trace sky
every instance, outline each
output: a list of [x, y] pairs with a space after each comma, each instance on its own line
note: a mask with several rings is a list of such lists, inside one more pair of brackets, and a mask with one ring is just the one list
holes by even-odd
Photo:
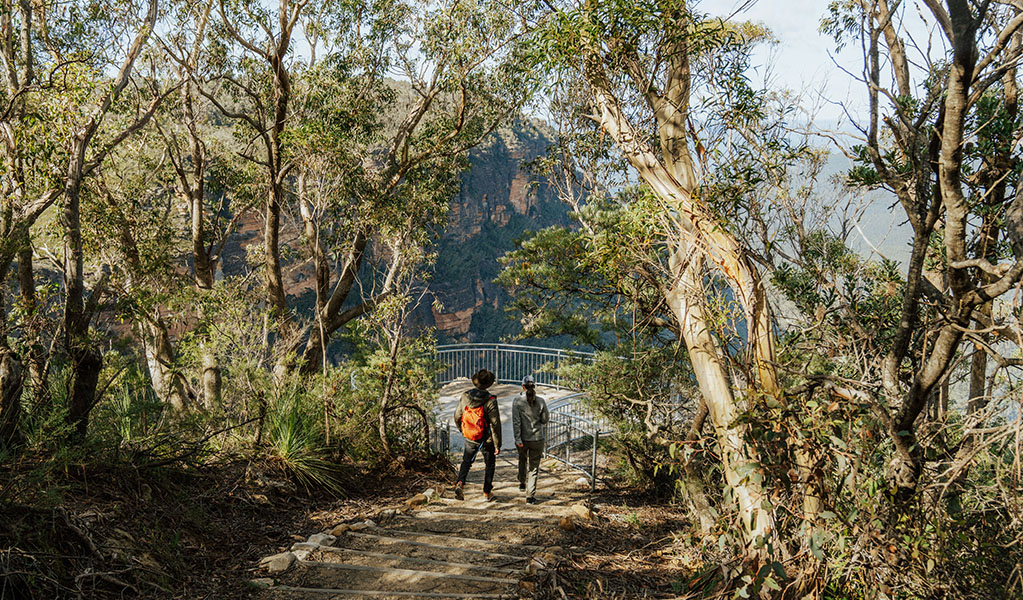
[[[854, 113], [862, 109], [866, 89], [836, 65], [836, 61], [847, 70], [855, 73], [861, 70], [862, 58], [854, 47], [837, 54], [833, 39], [818, 31], [821, 18], [826, 14], [829, 0], [757, 0], [747, 9], [735, 15], [735, 19], [763, 23], [773, 32], [778, 41], [769, 51], [762, 52], [759, 63], [766, 64], [770, 58], [772, 66], [769, 75], [776, 85], [798, 92], [806, 92], [814, 102], [820, 102], [819, 119], [831, 125], [837, 123], [843, 116], [843, 109], [835, 103], [844, 102]], [[702, 0], [696, 8], [713, 16], [728, 17], [745, 4], [747, 0]], [[765, 69], [762, 65], [756, 72], [761, 77], [765, 77]]]

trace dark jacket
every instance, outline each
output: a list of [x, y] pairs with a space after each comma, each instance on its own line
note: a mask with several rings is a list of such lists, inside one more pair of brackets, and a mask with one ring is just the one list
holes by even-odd
[[461, 433], [461, 421], [464, 410], [468, 407], [476, 408], [482, 405], [484, 409], [484, 416], [490, 429], [481, 441], [485, 442], [493, 437], [495, 448], [501, 448], [501, 423], [497, 399], [487, 391], [478, 388], [474, 388], [462, 394], [459, 404], [454, 414], [454, 422]]

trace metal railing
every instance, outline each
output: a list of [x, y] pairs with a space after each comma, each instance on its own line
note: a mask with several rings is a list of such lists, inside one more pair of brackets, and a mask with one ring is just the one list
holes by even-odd
[[469, 378], [482, 367], [494, 372], [498, 382], [518, 384], [527, 375], [533, 375], [537, 384], [560, 389], [568, 389], [563, 387], [559, 372], [562, 365], [569, 362], [592, 361], [593, 353], [524, 345], [504, 344], [465, 343], [438, 346], [436, 356], [437, 360], [447, 365], [446, 369], [440, 372], [437, 377], [437, 383], [443, 385], [460, 378]]
[[[436, 359], [448, 366], [437, 375], [437, 385], [443, 385], [461, 378], [469, 378], [482, 367], [493, 370], [499, 383], [519, 384], [525, 375], [533, 375], [538, 385], [562, 390], [569, 389], [560, 378], [560, 367], [569, 362], [592, 361], [594, 354], [552, 348], [507, 344], [454, 344], [438, 346]], [[591, 491], [595, 490], [597, 480], [599, 440], [612, 432], [611, 424], [592, 412], [585, 402], [586, 394], [580, 392], [548, 402], [550, 420], [545, 429], [546, 446], [545, 455], [585, 474], [590, 479]], [[451, 447], [451, 423], [449, 415], [435, 415], [434, 448], [439, 452], [448, 452]]]

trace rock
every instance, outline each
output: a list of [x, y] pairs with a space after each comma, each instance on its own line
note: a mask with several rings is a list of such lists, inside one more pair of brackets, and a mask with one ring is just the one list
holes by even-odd
[[320, 546], [332, 546], [336, 540], [336, 537], [330, 534], [319, 533], [311, 535], [308, 539], [308, 543]]
[[591, 480], [586, 477], [580, 477], [573, 482], [577, 487], [584, 488], [590, 488], [591, 484]]
[[356, 523], [349, 526], [349, 531], [362, 531], [369, 528], [377, 526], [375, 522], [371, 520], [367, 520], [362, 522]]
[[570, 516], [562, 517], [559, 523], [559, 527], [563, 530], [567, 532], [571, 532], [575, 530], [575, 525], [573, 520]]
[[294, 553], [289, 551], [267, 557], [261, 560], [259, 564], [260, 567], [265, 567], [269, 573], [278, 573], [283, 572], [290, 568], [297, 558]]
[[256, 578], [249, 581], [250, 586], [261, 589], [266, 589], [272, 587], [275, 583], [274, 578]]
[[429, 488], [421, 494], [427, 498], [427, 500], [432, 500], [437, 494], [434, 488]]
[[571, 510], [574, 514], [585, 520], [594, 520], [594, 514], [592, 510], [588, 507], [582, 504], [576, 504], [572, 505]]
[[318, 545], [307, 542], [300, 542], [292, 545], [290, 549], [293, 553], [297, 551], [303, 550], [308, 551], [316, 551], [319, 547]]
[[352, 528], [349, 524], [339, 524], [329, 531], [331, 536], [339, 537], [344, 534]]
[[381, 522], [389, 520], [395, 517], [396, 511], [395, 509], [383, 509], [378, 512], [376, 516]]
[[301, 561], [307, 560], [311, 553], [311, 550], [307, 549], [301, 549], [297, 550], [292, 550], [292, 554], [295, 554], [296, 560]]
[[428, 503], [429, 499], [426, 495], [422, 494], [418, 494], [407, 500], [406, 504], [410, 507], [415, 507]]

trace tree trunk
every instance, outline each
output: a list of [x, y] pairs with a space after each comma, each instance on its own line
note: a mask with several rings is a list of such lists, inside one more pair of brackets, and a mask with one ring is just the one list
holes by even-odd
[[218, 357], [212, 349], [210, 344], [203, 342], [201, 346], [201, 354], [203, 399], [204, 405], [208, 408], [218, 405], [221, 401], [222, 391], [222, 378], [221, 369], [218, 361]]
[[27, 232], [23, 236], [22, 246], [18, 254], [18, 266], [20, 294], [24, 313], [24, 339], [27, 350], [26, 360], [28, 368], [28, 378], [35, 394], [37, 398], [45, 387], [44, 375], [45, 367], [45, 354], [40, 342], [41, 319], [38, 314], [33, 265], [33, 250]]
[[89, 414], [94, 404], [102, 362], [102, 357], [89, 336], [90, 319], [84, 304], [84, 257], [80, 221], [80, 198], [85, 140], [76, 137], [65, 192], [65, 204], [63, 219], [67, 234], [65, 262], [65, 279], [66, 283], [64, 327], [66, 345], [71, 364], [70, 375], [72, 382], [68, 408], [68, 423], [74, 427], [75, 436], [84, 438], [88, 428]]
[[187, 406], [187, 397], [183, 375], [174, 369], [175, 357], [175, 352], [168, 333], [166, 325], [156, 308], [153, 315], [142, 325], [145, 329], [145, 352], [150, 376], [154, 391], [159, 399], [168, 404], [176, 411], [183, 411]]
[[4, 344], [0, 342], [0, 445], [9, 446], [17, 444], [20, 440], [20, 423], [21, 401], [23, 382], [21, 362], [17, 354]]
[[[698, 521], [701, 533], [708, 534], [712, 532], [716, 524], [716, 520], [709, 500], [706, 493], [704, 483], [692, 460], [686, 460], [682, 472], [683, 490], [689, 501], [691, 511]], [[685, 442], [692, 444], [698, 442], [702, 437], [702, 430], [708, 414], [708, 407], [705, 399], [701, 397], [700, 404]]]
[[758, 468], [740, 476], [739, 469], [756, 460], [749, 452], [744, 440], [745, 425], [735, 423], [739, 414], [722, 354], [709, 328], [710, 319], [705, 307], [706, 293], [703, 286], [704, 258], [700, 252], [691, 253], [684, 243], [672, 255], [671, 268], [676, 284], [666, 293], [666, 300], [681, 326], [682, 334], [697, 381], [707, 407], [719, 449], [722, 469], [726, 483], [733, 492], [742, 528], [743, 538], [749, 548], [758, 538], [769, 539], [774, 529], [773, 516], [761, 508], [765, 497], [762, 487], [753, 477]]
[[387, 424], [387, 414], [390, 402], [397, 369], [397, 359], [399, 351], [401, 339], [401, 334], [400, 329], [404, 323], [398, 323], [399, 332], [391, 339], [390, 357], [388, 373], [381, 400], [381, 403], [378, 426], [378, 431], [384, 452], [386, 457], [392, 457], [393, 455], [388, 437]]

